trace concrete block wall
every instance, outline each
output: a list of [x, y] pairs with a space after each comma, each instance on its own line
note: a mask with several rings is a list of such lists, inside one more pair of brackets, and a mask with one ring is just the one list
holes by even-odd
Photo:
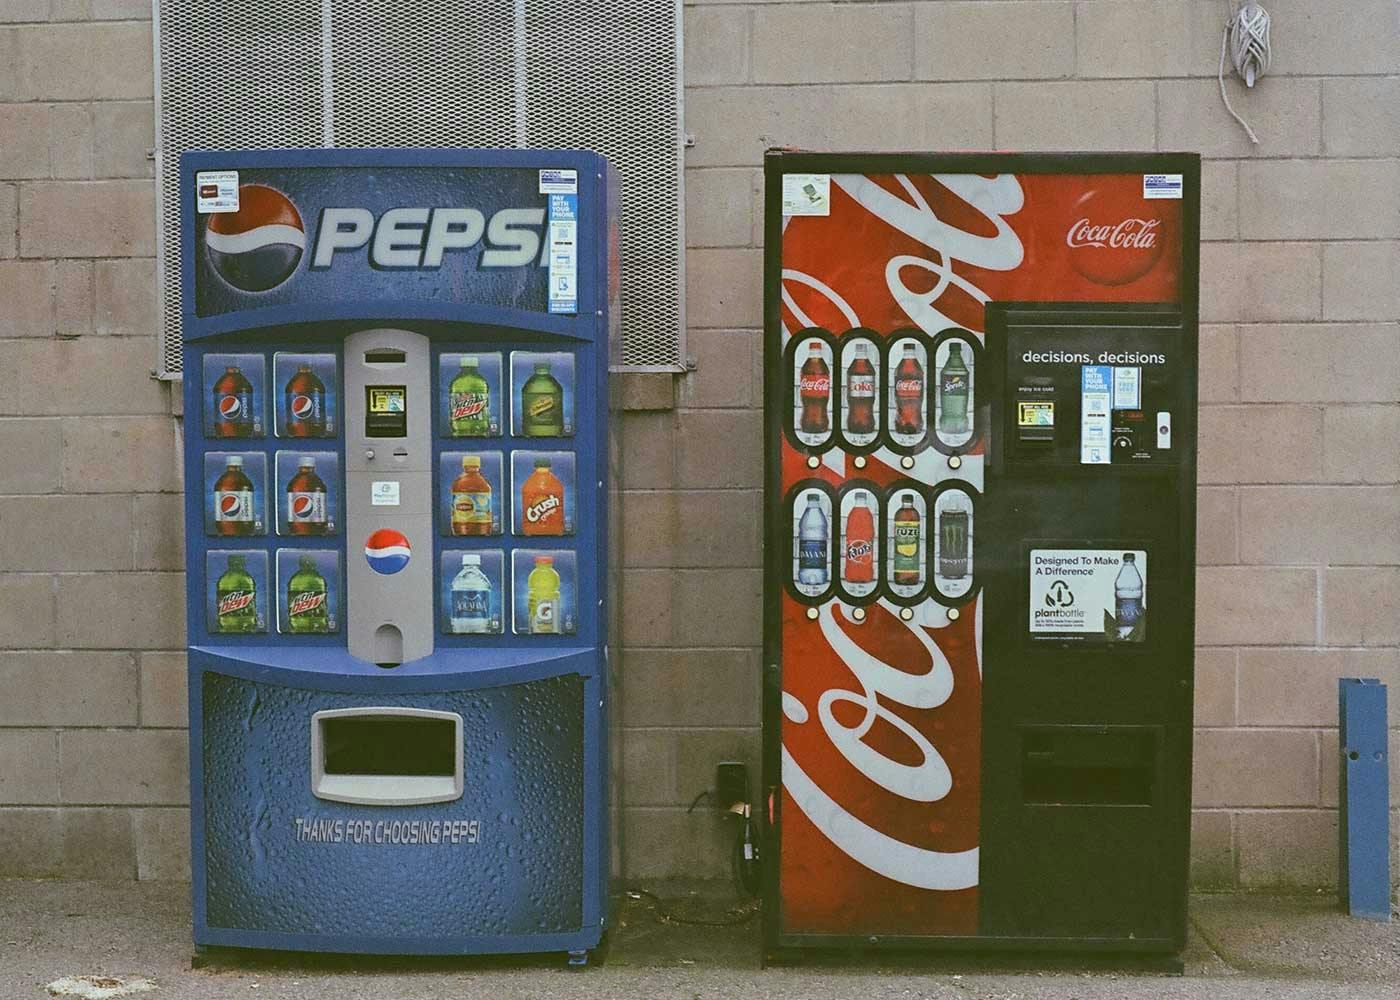
[[[724, 757], [758, 763], [761, 527], [761, 154], [773, 144], [825, 149], [1074, 148], [1199, 148], [1207, 157], [1204, 275], [1195, 883], [1207, 887], [1327, 884], [1335, 872], [1335, 676], [1380, 675], [1400, 693], [1400, 40], [1391, 0], [1273, 0], [1275, 70], [1255, 92], [1230, 91], [1263, 140], [1253, 149], [1220, 107], [1214, 79], [1222, 5], [1218, 0], [946, 0], [837, 3], [715, 0], [685, 4], [687, 172], [689, 375], [625, 382], [625, 655], [618, 718], [620, 872], [629, 876], [725, 874], [728, 828], [707, 810], [684, 811]], [[0, 11], [0, 494], [0, 875], [171, 878], [188, 874], [178, 431], [168, 388], [148, 377], [156, 359], [150, 0], [9, 0]]]

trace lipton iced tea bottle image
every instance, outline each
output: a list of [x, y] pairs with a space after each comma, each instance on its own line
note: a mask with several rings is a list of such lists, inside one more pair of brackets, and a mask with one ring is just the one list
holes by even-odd
[[534, 567], [528, 576], [528, 614], [530, 634], [557, 634], [559, 630], [561, 591], [561, 578], [553, 566], [553, 556], [542, 555], [534, 557]]
[[565, 534], [564, 511], [564, 488], [562, 482], [551, 470], [550, 459], [541, 457], [534, 460], [534, 471], [524, 482], [521, 493], [521, 534], [529, 536], [559, 536]]
[[449, 390], [449, 416], [450, 434], [454, 437], [481, 437], [490, 434], [489, 384], [479, 371], [479, 359], [475, 356], [463, 356], [460, 360], [460, 371], [452, 380]]
[[553, 376], [548, 361], [534, 364], [534, 372], [522, 386], [521, 415], [522, 435], [529, 437], [557, 437], [563, 435], [564, 411], [562, 386]]
[[451, 533], [455, 536], [479, 536], [491, 534], [493, 525], [492, 508], [492, 488], [481, 472], [481, 460], [479, 456], [468, 455], [462, 458], [462, 473], [451, 485], [452, 512], [451, 517]]

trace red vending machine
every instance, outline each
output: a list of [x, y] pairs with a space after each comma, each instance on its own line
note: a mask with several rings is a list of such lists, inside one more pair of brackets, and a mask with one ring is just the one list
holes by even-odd
[[1172, 953], [1184, 944], [1190, 803], [1194, 598], [1199, 158], [1189, 154], [822, 154], [774, 151], [766, 158], [766, 520], [764, 786], [771, 839], [765, 867], [765, 938], [769, 953], [807, 946], [1053, 947]]

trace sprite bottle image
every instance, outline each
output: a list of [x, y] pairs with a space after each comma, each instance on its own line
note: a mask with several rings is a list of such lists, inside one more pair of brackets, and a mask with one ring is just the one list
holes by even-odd
[[562, 386], [553, 376], [548, 362], [534, 364], [534, 372], [522, 386], [522, 434], [528, 437], [553, 437], [562, 436], [564, 432], [564, 413]]
[[479, 359], [475, 356], [463, 356], [460, 360], [460, 371], [454, 378], [449, 388], [449, 410], [450, 434], [454, 437], [482, 437], [490, 434], [489, 384], [479, 371]]
[[288, 633], [301, 634], [325, 634], [331, 631], [328, 607], [328, 593], [325, 579], [318, 571], [314, 558], [302, 555], [299, 560], [297, 571], [288, 582], [286, 624]]
[[251, 633], [260, 631], [256, 605], [256, 583], [246, 566], [246, 557], [242, 555], [229, 555], [226, 571], [220, 576], [216, 586], [216, 631], [223, 633]]
[[962, 356], [962, 344], [951, 342], [948, 357], [939, 377], [938, 387], [939, 417], [939, 430], [947, 434], [963, 434], [970, 430], [968, 419], [968, 403], [970, 380], [969, 371]]

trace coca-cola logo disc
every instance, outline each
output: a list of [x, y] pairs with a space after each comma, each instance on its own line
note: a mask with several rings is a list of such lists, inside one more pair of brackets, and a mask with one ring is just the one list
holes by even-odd
[[1067, 214], [1065, 244], [1073, 268], [1085, 278], [1102, 285], [1115, 286], [1127, 284], [1147, 274], [1161, 258], [1169, 239], [1168, 222], [1153, 202], [1143, 199], [1139, 188], [1132, 185], [1133, 177], [1118, 177], [1087, 192], [1074, 202]]

